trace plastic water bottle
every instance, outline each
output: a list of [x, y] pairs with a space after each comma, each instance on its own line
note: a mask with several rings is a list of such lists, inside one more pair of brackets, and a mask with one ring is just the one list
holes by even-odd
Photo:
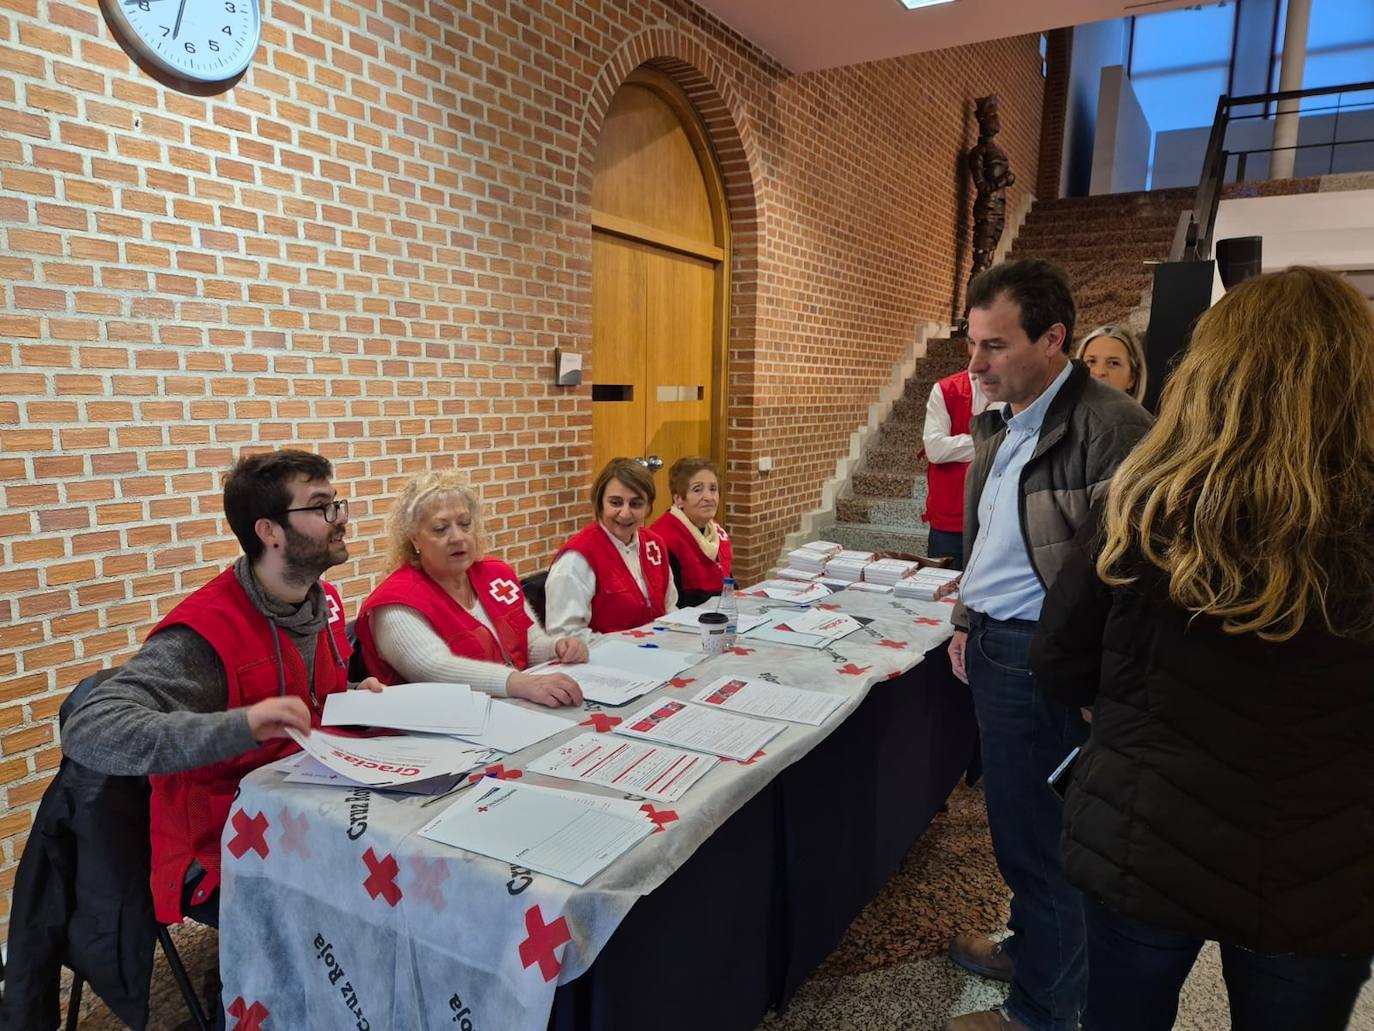
[[737, 638], [738, 614], [738, 603], [735, 593], [735, 581], [731, 578], [724, 578], [723, 587], [717, 609], [728, 617], [724, 636], [723, 647], [729, 648], [734, 646]]

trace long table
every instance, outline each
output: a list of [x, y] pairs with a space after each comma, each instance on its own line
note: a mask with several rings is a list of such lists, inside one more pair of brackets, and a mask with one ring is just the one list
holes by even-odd
[[[968, 694], [949, 672], [941, 643], [949, 636], [948, 606], [847, 591], [829, 602], [873, 622], [823, 652], [740, 641], [736, 651], [694, 667], [657, 693], [679, 697], [724, 673], [774, 676], [786, 683], [842, 694], [846, 703], [821, 729], [790, 725], [752, 763], [721, 763], [674, 806], [651, 805], [662, 828], [581, 888], [429, 841], [414, 832], [437, 812], [420, 798], [287, 782], [270, 766], [245, 778], [225, 832], [221, 924], [221, 968], [230, 1015], [252, 1027], [519, 1029], [752, 1028], [769, 1006], [782, 1006], [881, 886], [971, 763], [976, 739]], [[526, 776], [521, 765], [576, 733], [610, 728], [614, 710], [576, 712], [568, 731], [505, 759], [495, 774]], [[693, 636], [644, 630], [660, 648], [694, 649]], [[533, 782], [568, 788], [568, 783], [528, 775]], [[745, 598], [745, 612], [772, 603]]]

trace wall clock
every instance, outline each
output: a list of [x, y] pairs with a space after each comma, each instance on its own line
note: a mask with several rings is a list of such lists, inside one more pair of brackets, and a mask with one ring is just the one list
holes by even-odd
[[174, 77], [200, 83], [217, 83], [232, 79], [247, 69], [257, 48], [261, 33], [260, 0], [102, 0], [102, 6], [114, 32], [131, 55]]

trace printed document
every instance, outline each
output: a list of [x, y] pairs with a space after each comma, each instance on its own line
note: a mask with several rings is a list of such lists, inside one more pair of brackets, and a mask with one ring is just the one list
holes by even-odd
[[511, 701], [491, 699], [486, 726], [480, 734], [459, 734], [453, 735], [475, 746], [481, 746], [501, 752], [515, 752], [570, 728], [576, 724], [565, 718]]
[[318, 730], [303, 734], [293, 728], [287, 728], [287, 732], [308, 754], [330, 770], [341, 774], [350, 782], [377, 787], [413, 784], [437, 777], [465, 772], [485, 760], [489, 749], [442, 736], [399, 735], [371, 738], [349, 737]]
[[613, 732], [742, 761], [750, 760], [769, 741], [784, 729], [780, 724], [764, 722], [710, 708], [669, 699], [663, 699], [650, 703], [628, 717]]
[[772, 598], [796, 604], [808, 604], [829, 597], [831, 593], [830, 589], [817, 582], [810, 583], [785, 579], [770, 579], [745, 589], [744, 593], [751, 594], [761, 592]]
[[725, 710], [816, 726], [825, 722], [846, 700], [843, 696], [785, 686], [754, 678], [725, 676], [716, 680], [691, 697], [692, 701]]
[[585, 783], [596, 784], [659, 801], [675, 802], [718, 761], [716, 757], [631, 741], [606, 734], [586, 733], [531, 761], [526, 767], [528, 771]]
[[425, 733], [452, 734], [480, 734], [485, 727], [490, 696], [480, 692], [473, 692], [467, 684], [427, 683], [394, 684], [379, 692], [356, 690], [332, 693], [326, 697], [322, 723], [327, 726], [358, 725]]

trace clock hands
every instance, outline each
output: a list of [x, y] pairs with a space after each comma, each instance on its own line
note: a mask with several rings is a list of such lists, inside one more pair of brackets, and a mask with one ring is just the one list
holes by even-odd
[[178, 11], [175, 22], [172, 35], [173, 41], [177, 38], [184, 11], [186, 4], [186, 0], [180, 0]]

